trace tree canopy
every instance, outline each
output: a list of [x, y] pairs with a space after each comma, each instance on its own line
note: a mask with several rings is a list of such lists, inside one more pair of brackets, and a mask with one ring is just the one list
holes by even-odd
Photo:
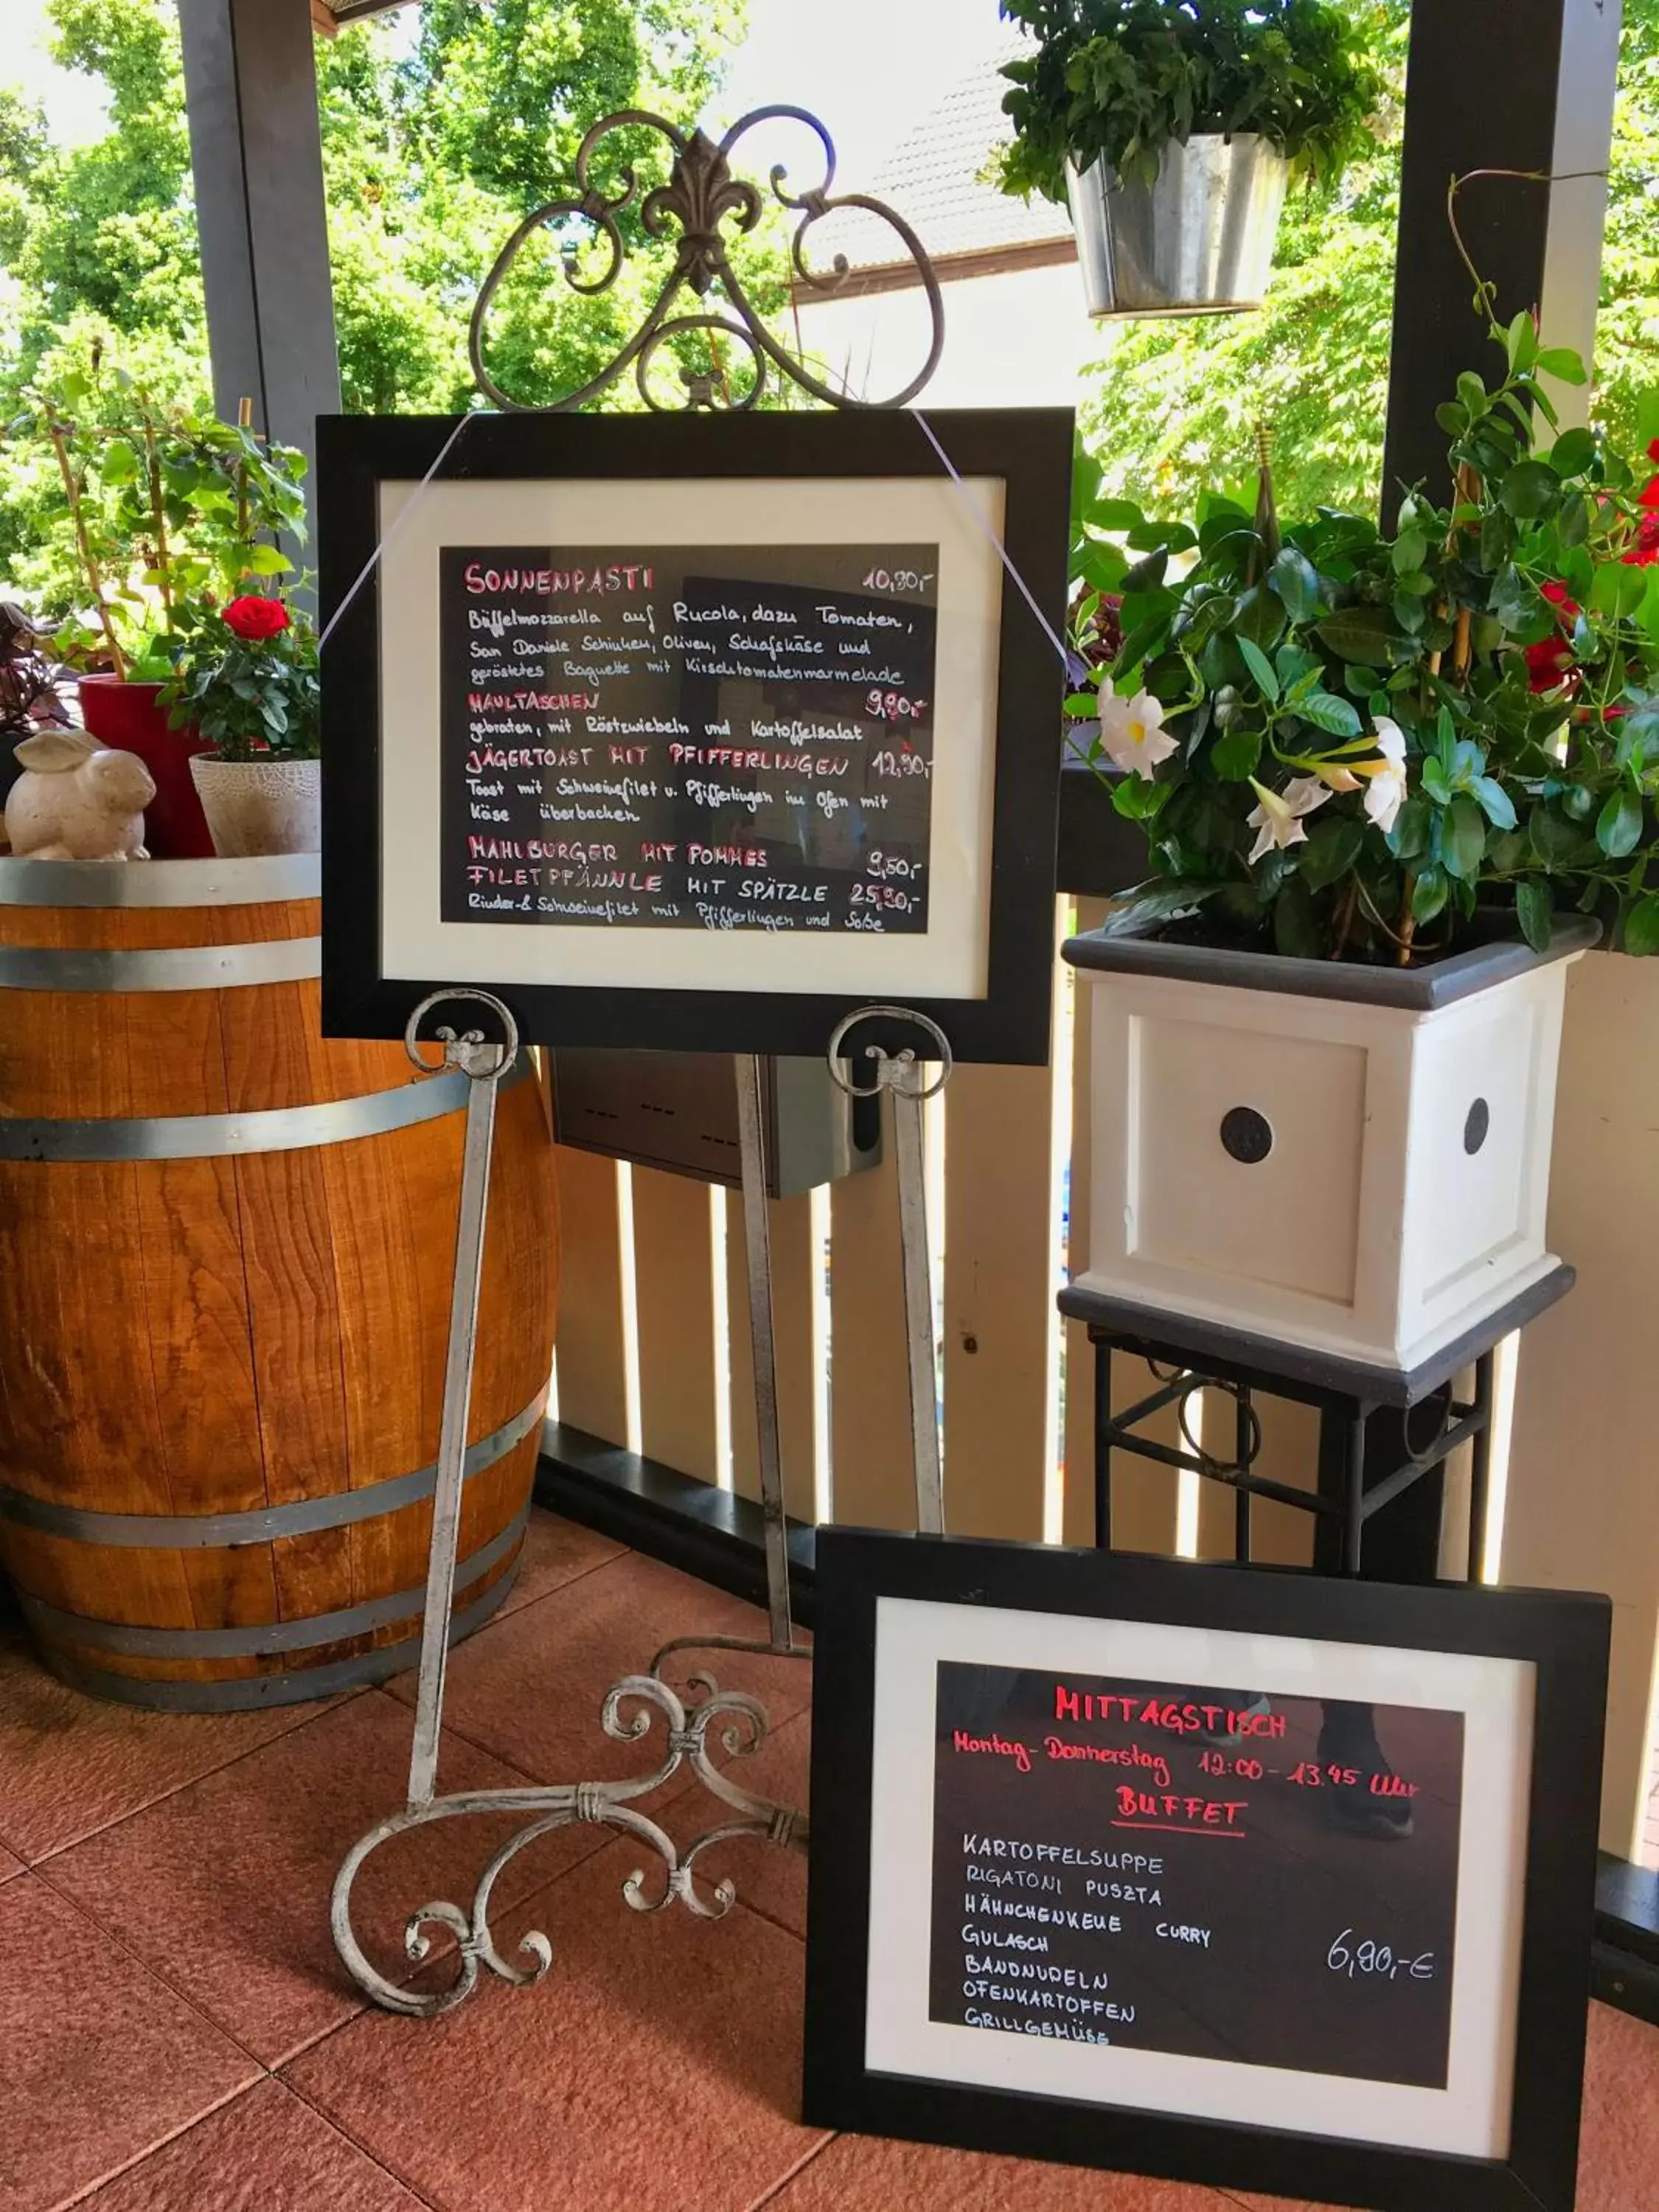
[[[355, 410], [448, 412], [475, 399], [465, 347], [467, 316], [483, 275], [523, 216], [567, 190], [580, 133], [596, 116], [637, 105], [681, 120], [701, 112], [743, 23], [744, 0], [424, 0], [418, 17], [371, 20], [318, 43], [319, 105], [343, 403]], [[0, 82], [0, 580], [59, 611], [74, 597], [67, 517], [52, 458], [3, 434], [31, 385], [97, 356], [118, 362], [162, 400], [204, 403], [210, 383], [176, 14], [171, 0], [46, 0], [57, 58], [108, 88], [108, 128], [94, 143], [67, 151], [54, 145], [39, 106]], [[1250, 471], [1258, 424], [1270, 426], [1283, 506], [1373, 507], [1378, 499], [1393, 289], [1407, 0], [1344, 0], [1375, 25], [1391, 85], [1376, 149], [1334, 189], [1292, 197], [1268, 304], [1260, 314], [1126, 325], [1086, 384], [1083, 424], [1113, 489], [1157, 512], [1189, 507], [1201, 486], [1240, 484]], [[1628, 0], [1597, 360], [1596, 412], [1627, 439], [1659, 325], [1659, 199], [1651, 149], [1659, 142], [1659, 0]], [[556, 266], [568, 244], [584, 271], [600, 266], [581, 224], [534, 239], [491, 314], [489, 361], [516, 396], [550, 398], [585, 382], [636, 325], [648, 298], [652, 264], [637, 264], [597, 299], [570, 293]], [[782, 303], [775, 226], [744, 264], [768, 311]], [[618, 143], [605, 157], [611, 178], [631, 149]], [[660, 163], [648, 135], [632, 156]], [[638, 404], [624, 388], [605, 404]]]
[[[678, 120], [701, 112], [743, 23], [743, 0], [424, 0], [412, 42], [398, 20], [368, 21], [317, 45], [319, 107], [343, 404], [355, 411], [452, 411], [475, 398], [465, 347], [466, 320], [483, 276], [517, 222], [533, 208], [567, 191], [575, 150], [588, 124], [615, 109], [641, 106]], [[102, 80], [110, 95], [108, 130], [92, 144], [66, 153], [53, 146], [40, 107], [0, 83], [0, 427], [13, 419], [29, 386], [94, 360], [119, 365], [161, 399], [202, 404], [210, 387], [177, 17], [170, 0], [46, 0], [55, 58]], [[517, 394], [549, 397], [582, 383], [615, 351], [643, 313], [647, 271], [631, 272], [596, 301], [544, 282], [561, 243], [541, 235], [520, 262], [492, 318], [490, 358]], [[76, 592], [66, 511], [51, 456], [15, 440], [0, 443], [0, 576], [59, 612]], [[652, 134], [635, 134], [607, 150], [606, 179], [630, 155], [661, 166]]]
[[[1393, 308], [1404, 83], [1410, 0], [1346, 0], [1372, 23], [1391, 90], [1379, 116], [1377, 149], [1330, 191], [1295, 192], [1287, 206], [1273, 283], [1260, 313], [1126, 325], [1091, 377], [1082, 413], [1086, 440], [1103, 465], [1104, 488], [1158, 512], [1189, 509], [1201, 487], [1240, 487], [1254, 468], [1258, 426], [1269, 431], [1282, 511], [1304, 515], [1322, 503], [1369, 514], [1379, 504]], [[1654, 382], [1653, 346], [1659, 335], [1659, 185], [1653, 150], [1659, 139], [1659, 0], [1626, 0], [1596, 359], [1595, 416], [1626, 444], [1632, 439], [1638, 393]], [[1470, 365], [1486, 350], [1482, 326], [1470, 313]]]

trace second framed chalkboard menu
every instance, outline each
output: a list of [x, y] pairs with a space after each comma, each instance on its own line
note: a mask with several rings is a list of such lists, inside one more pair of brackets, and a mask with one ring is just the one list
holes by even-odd
[[337, 1034], [398, 1036], [414, 1005], [446, 984], [485, 987], [507, 1000], [530, 1037], [555, 1043], [816, 1054], [855, 1007], [896, 1000], [939, 1022], [958, 1058], [1037, 1061], [1047, 1052], [1061, 670], [1051, 636], [1063, 619], [1072, 425], [1064, 410], [930, 416], [947, 465], [912, 416], [868, 412], [702, 417], [476, 416], [433, 474], [454, 421], [342, 417], [320, 424], [320, 531], [324, 612], [349, 600], [325, 654], [325, 1024]]
[[1604, 1599], [1455, 1588], [1400, 1589], [1282, 1572], [830, 1529], [818, 1533], [805, 2119], [810, 2124], [1066, 2160], [1391, 2212], [1571, 2212], [1585, 2034], [1610, 1608]]

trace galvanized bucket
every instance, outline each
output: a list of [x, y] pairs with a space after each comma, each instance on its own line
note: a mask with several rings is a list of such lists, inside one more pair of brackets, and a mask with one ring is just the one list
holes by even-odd
[[1091, 316], [1155, 316], [1238, 311], [1260, 306], [1267, 287], [1288, 177], [1288, 163], [1259, 134], [1195, 135], [1184, 144], [1170, 141], [1154, 184], [1123, 183], [1100, 161], [1084, 173], [1068, 169], [1069, 200]]

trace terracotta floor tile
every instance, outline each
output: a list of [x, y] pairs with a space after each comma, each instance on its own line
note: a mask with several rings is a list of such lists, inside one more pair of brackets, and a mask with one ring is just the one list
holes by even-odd
[[[1233, 2212], [1228, 2198], [1206, 2189], [1009, 2157], [983, 2155], [910, 2143], [850, 2136], [837, 2137], [767, 2203], [767, 2212]], [[1033, 2119], [1033, 2134], [1040, 2132], [1041, 2119]]]
[[[411, 1716], [403, 1705], [371, 1691], [53, 1859], [50, 1877], [270, 2066], [360, 2009], [364, 2000], [337, 1959], [329, 1932], [330, 1895], [338, 1864], [354, 1841], [405, 1802]], [[490, 1856], [523, 1821], [516, 1816], [477, 1815], [427, 1826], [387, 1844], [368, 1862], [354, 1891], [354, 1923], [362, 1946], [380, 1969], [401, 1984], [412, 1972], [401, 1941], [407, 1914], [434, 1898], [465, 1906]], [[607, 1832], [586, 1827], [560, 1832], [533, 1844], [502, 1875], [500, 1895], [509, 1905], [611, 1840]], [[517, 1776], [464, 1741], [447, 1737], [439, 1768], [445, 1791], [515, 1784]], [[435, 1954], [428, 1972], [448, 1978]]]
[[22, 1863], [3, 1850], [0, 1850], [0, 1882], [3, 1882], [14, 1875], [22, 1871]]
[[495, 1617], [498, 1620], [623, 1554], [625, 1547], [593, 1531], [537, 1506], [530, 1515], [516, 1583]]
[[324, 1706], [302, 1705], [244, 1714], [202, 1716], [148, 1712], [83, 1696], [46, 1674], [20, 1634], [0, 1635], [0, 1840], [25, 1860], [36, 1862], [313, 1718]]
[[803, 1951], [795, 1939], [739, 1906], [720, 1922], [699, 1921], [678, 1906], [657, 1917], [630, 1911], [618, 1889], [640, 1847], [626, 1838], [544, 1890], [497, 1936], [503, 1949], [526, 1921], [546, 1931], [556, 1952], [553, 1972], [534, 1990], [507, 1990], [492, 1978], [455, 2013], [428, 2024], [365, 2014], [293, 2063], [288, 2077], [358, 2142], [445, 2212], [547, 2212], [554, 2205], [581, 2206], [583, 2212], [744, 2212], [811, 2151], [815, 2136], [798, 2124]]
[[[571, 1782], [648, 1773], [660, 1755], [665, 1738], [660, 1721], [637, 1743], [617, 1743], [601, 1732], [599, 1711], [606, 1689], [624, 1672], [645, 1672], [659, 1646], [682, 1633], [710, 1633], [762, 1637], [767, 1626], [762, 1613], [655, 1562], [629, 1553], [487, 1627], [454, 1654], [448, 1670], [446, 1723], [538, 1783]], [[670, 1674], [679, 1681], [696, 1665], [710, 1668], [723, 1688], [749, 1690], [767, 1703], [777, 1726], [806, 1707], [811, 1697], [811, 1667], [803, 1662], [718, 1652], [690, 1656]], [[386, 1685], [392, 1694], [412, 1705], [416, 1680], [411, 1671]]]
[[45, 2212], [131, 2162], [153, 2143], [212, 2109], [258, 2075], [255, 2063], [34, 1874], [25, 1874], [0, 1887], [0, 2040], [4, 2123], [0, 2139], [0, 2212]]
[[82, 2201], [76, 2212], [419, 2212], [418, 2200], [281, 2084], [265, 2080]]
[[[1659, 2198], [1659, 2029], [1601, 2005], [1591, 2004], [1576, 2212], [1649, 2212]], [[1301, 2202], [1234, 2191], [1235, 2201], [1248, 2212], [1307, 2212]]]
[[1632, 2212], [1659, 2201], [1659, 2028], [1599, 2004], [1592, 2004], [1577, 2212]]

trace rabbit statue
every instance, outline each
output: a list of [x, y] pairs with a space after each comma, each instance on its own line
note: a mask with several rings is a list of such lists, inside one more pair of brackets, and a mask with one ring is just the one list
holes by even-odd
[[155, 786], [143, 762], [131, 752], [105, 748], [82, 730], [49, 728], [23, 740], [15, 747], [15, 758], [25, 771], [5, 799], [4, 826], [14, 856], [47, 860], [145, 860], [143, 811], [155, 798]]

